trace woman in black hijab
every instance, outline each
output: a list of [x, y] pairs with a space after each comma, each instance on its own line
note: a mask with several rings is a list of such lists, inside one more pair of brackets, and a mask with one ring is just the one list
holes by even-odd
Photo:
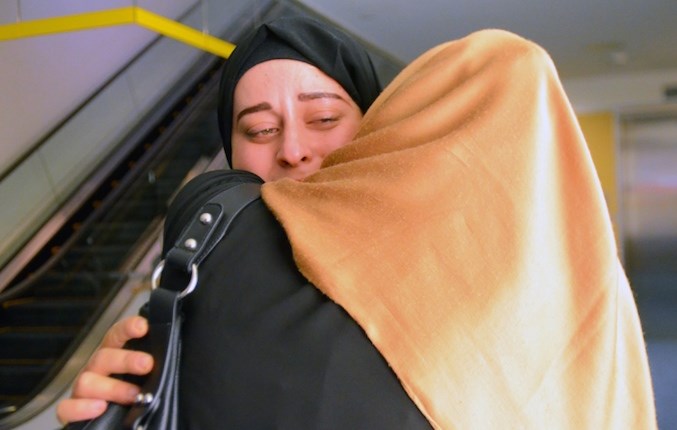
[[227, 62], [221, 80], [218, 111], [218, 122], [226, 156], [232, 163], [232, 151], [231, 142], [233, 107], [233, 98], [236, 86], [244, 74], [256, 65], [270, 60], [285, 59], [300, 61], [314, 66], [341, 85], [364, 114], [382, 90], [375, 69], [367, 52], [362, 46], [349, 36], [335, 28], [306, 17], [281, 17], [263, 25], [240, 42]]
[[[262, 207], [245, 218], [250, 227], [242, 227], [241, 240], [229, 240], [213, 257], [218, 263], [237, 253], [238, 263], [223, 265], [233, 273], [218, 272], [219, 279], [229, 279], [223, 290], [202, 288], [186, 307], [188, 315], [184, 345], [190, 352], [184, 359], [181, 376], [191, 385], [183, 385], [182, 406], [182, 417], [188, 427], [219, 427], [218, 422], [229, 428], [272, 426], [280, 428], [428, 428], [427, 422], [406, 395], [389, 367], [353, 320], [299, 274], [294, 264], [286, 237], [272, 215]], [[239, 44], [225, 67], [221, 83], [218, 119], [227, 158], [232, 163], [233, 107], [237, 84], [250, 69], [269, 60], [295, 60], [312, 65], [340, 85], [363, 114], [382, 90], [366, 50], [345, 34], [307, 18], [290, 17], [278, 19], [263, 25]], [[133, 400], [133, 387], [106, 376], [112, 373], [145, 374], [149, 369], [148, 356], [140, 352], [119, 349], [127, 339], [145, 335], [145, 320], [131, 316], [112, 327], [95, 359], [86, 368], [89, 382], [94, 374], [99, 381], [86, 383], [81, 376], [74, 386], [73, 398], [60, 403], [59, 414], [61, 421], [74, 421], [92, 418], [102, 412], [100, 398], [125, 404]], [[212, 172], [192, 182], [181, 192], [172, 206], [165, 228], [165, 243], [169, 244], [200, 199], [225, 183], [249, 181], [246, 172]], [[232, 330], [229, 324], [213, 324], [223, 316], [243, 320]], [[219, 346], [219, 338], [230, 347], [226, 352]], [[211, 394], [206, 399], [199, 395], [203, 390]], [[251, 271], [244, 260], [255, 262]], [[228, 405], [215, 410], [211, 405]]]

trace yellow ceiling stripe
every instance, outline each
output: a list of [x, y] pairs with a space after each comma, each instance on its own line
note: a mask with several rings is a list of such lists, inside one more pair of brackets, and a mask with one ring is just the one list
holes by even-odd
[[144, 9], [136, 7], [135, 19], [137, 24], [143, 27], [163, 35], [220, 56], [228, 58], [232, 52], [235, 46], [229, 43], [162, 16], [148, 11]]
[[142, 27], [227, 59], [235, 46], [218, 38], [196, 30], [188, 26], [135, 6], [92, 12], [0, 25], [0, 41], [48, 35], [58, 33], [87, 30], [97, 28], [131, 24], [136, 24]]
[[0, 40], [8, 40], [29, 37], [46, 35], [64, 32], [84, 30], [95, 28], [127, 24], [133, 23], [133, 7], [127, 7], [116, 9], [85, 13], [42, 19], [33, 20], [9, 24], [0, 26]]

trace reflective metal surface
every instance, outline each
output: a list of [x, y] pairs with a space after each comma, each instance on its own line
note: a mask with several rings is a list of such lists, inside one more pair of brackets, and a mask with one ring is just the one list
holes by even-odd
[[621, 238], [626, 270], [635, 294], [645, 336], [653, 381], [659, 428], [664, 429], [677, 428], [677, 412], [674, 407], [677, 402], [677, 310], [677, 105], [664, 105], [655, 110], [621, 116], [620, 131], [622, 136], [619, 157], [619, 178], [621, 202]]

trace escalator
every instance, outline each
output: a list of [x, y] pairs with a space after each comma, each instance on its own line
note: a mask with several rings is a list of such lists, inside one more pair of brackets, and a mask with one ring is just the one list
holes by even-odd
[[221, 143], [215, 118], [218, 81], [217, 64], [212, 64], [205, 75], [182, 98], [178, 106], [174, 105], [150, 136], [144, 137], [92, 196], [83, 208], [78, 210], [50, 242], [0, 295], [0, 428], [11, 428], [12, 417], [43, 391], [63, 368], [124, 285], [133, 274], [132, 270], [157, 238], [169, 201], [188, 176], [196, 173], [221, 151]]

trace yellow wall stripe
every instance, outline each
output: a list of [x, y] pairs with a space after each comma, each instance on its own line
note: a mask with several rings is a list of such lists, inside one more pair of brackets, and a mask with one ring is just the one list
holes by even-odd
[[608, 207], [613, 224], [617, 239], [618, 239], [618, 212], [619, 208], [618, 201], [619, 191], [617, 186], [616, 173], [618, 168], [617, 164], [616, 145], [615, 115], [611, 112], [598, 112], [578, 115], [578, 119], [586, 140], [598, 174]]
[[65, 32], [79, 31], [97, 28], [131, 24], [136, 24], [142, 27], [219, 56], [228, 58], [234, 49], [234, 45], [180, 23], [151, 12], [137, 6], [130, 6], [121, 8], [92, 12], [0, 25], [0, 41], [12, 40], [22, 38], [41, 36]]

